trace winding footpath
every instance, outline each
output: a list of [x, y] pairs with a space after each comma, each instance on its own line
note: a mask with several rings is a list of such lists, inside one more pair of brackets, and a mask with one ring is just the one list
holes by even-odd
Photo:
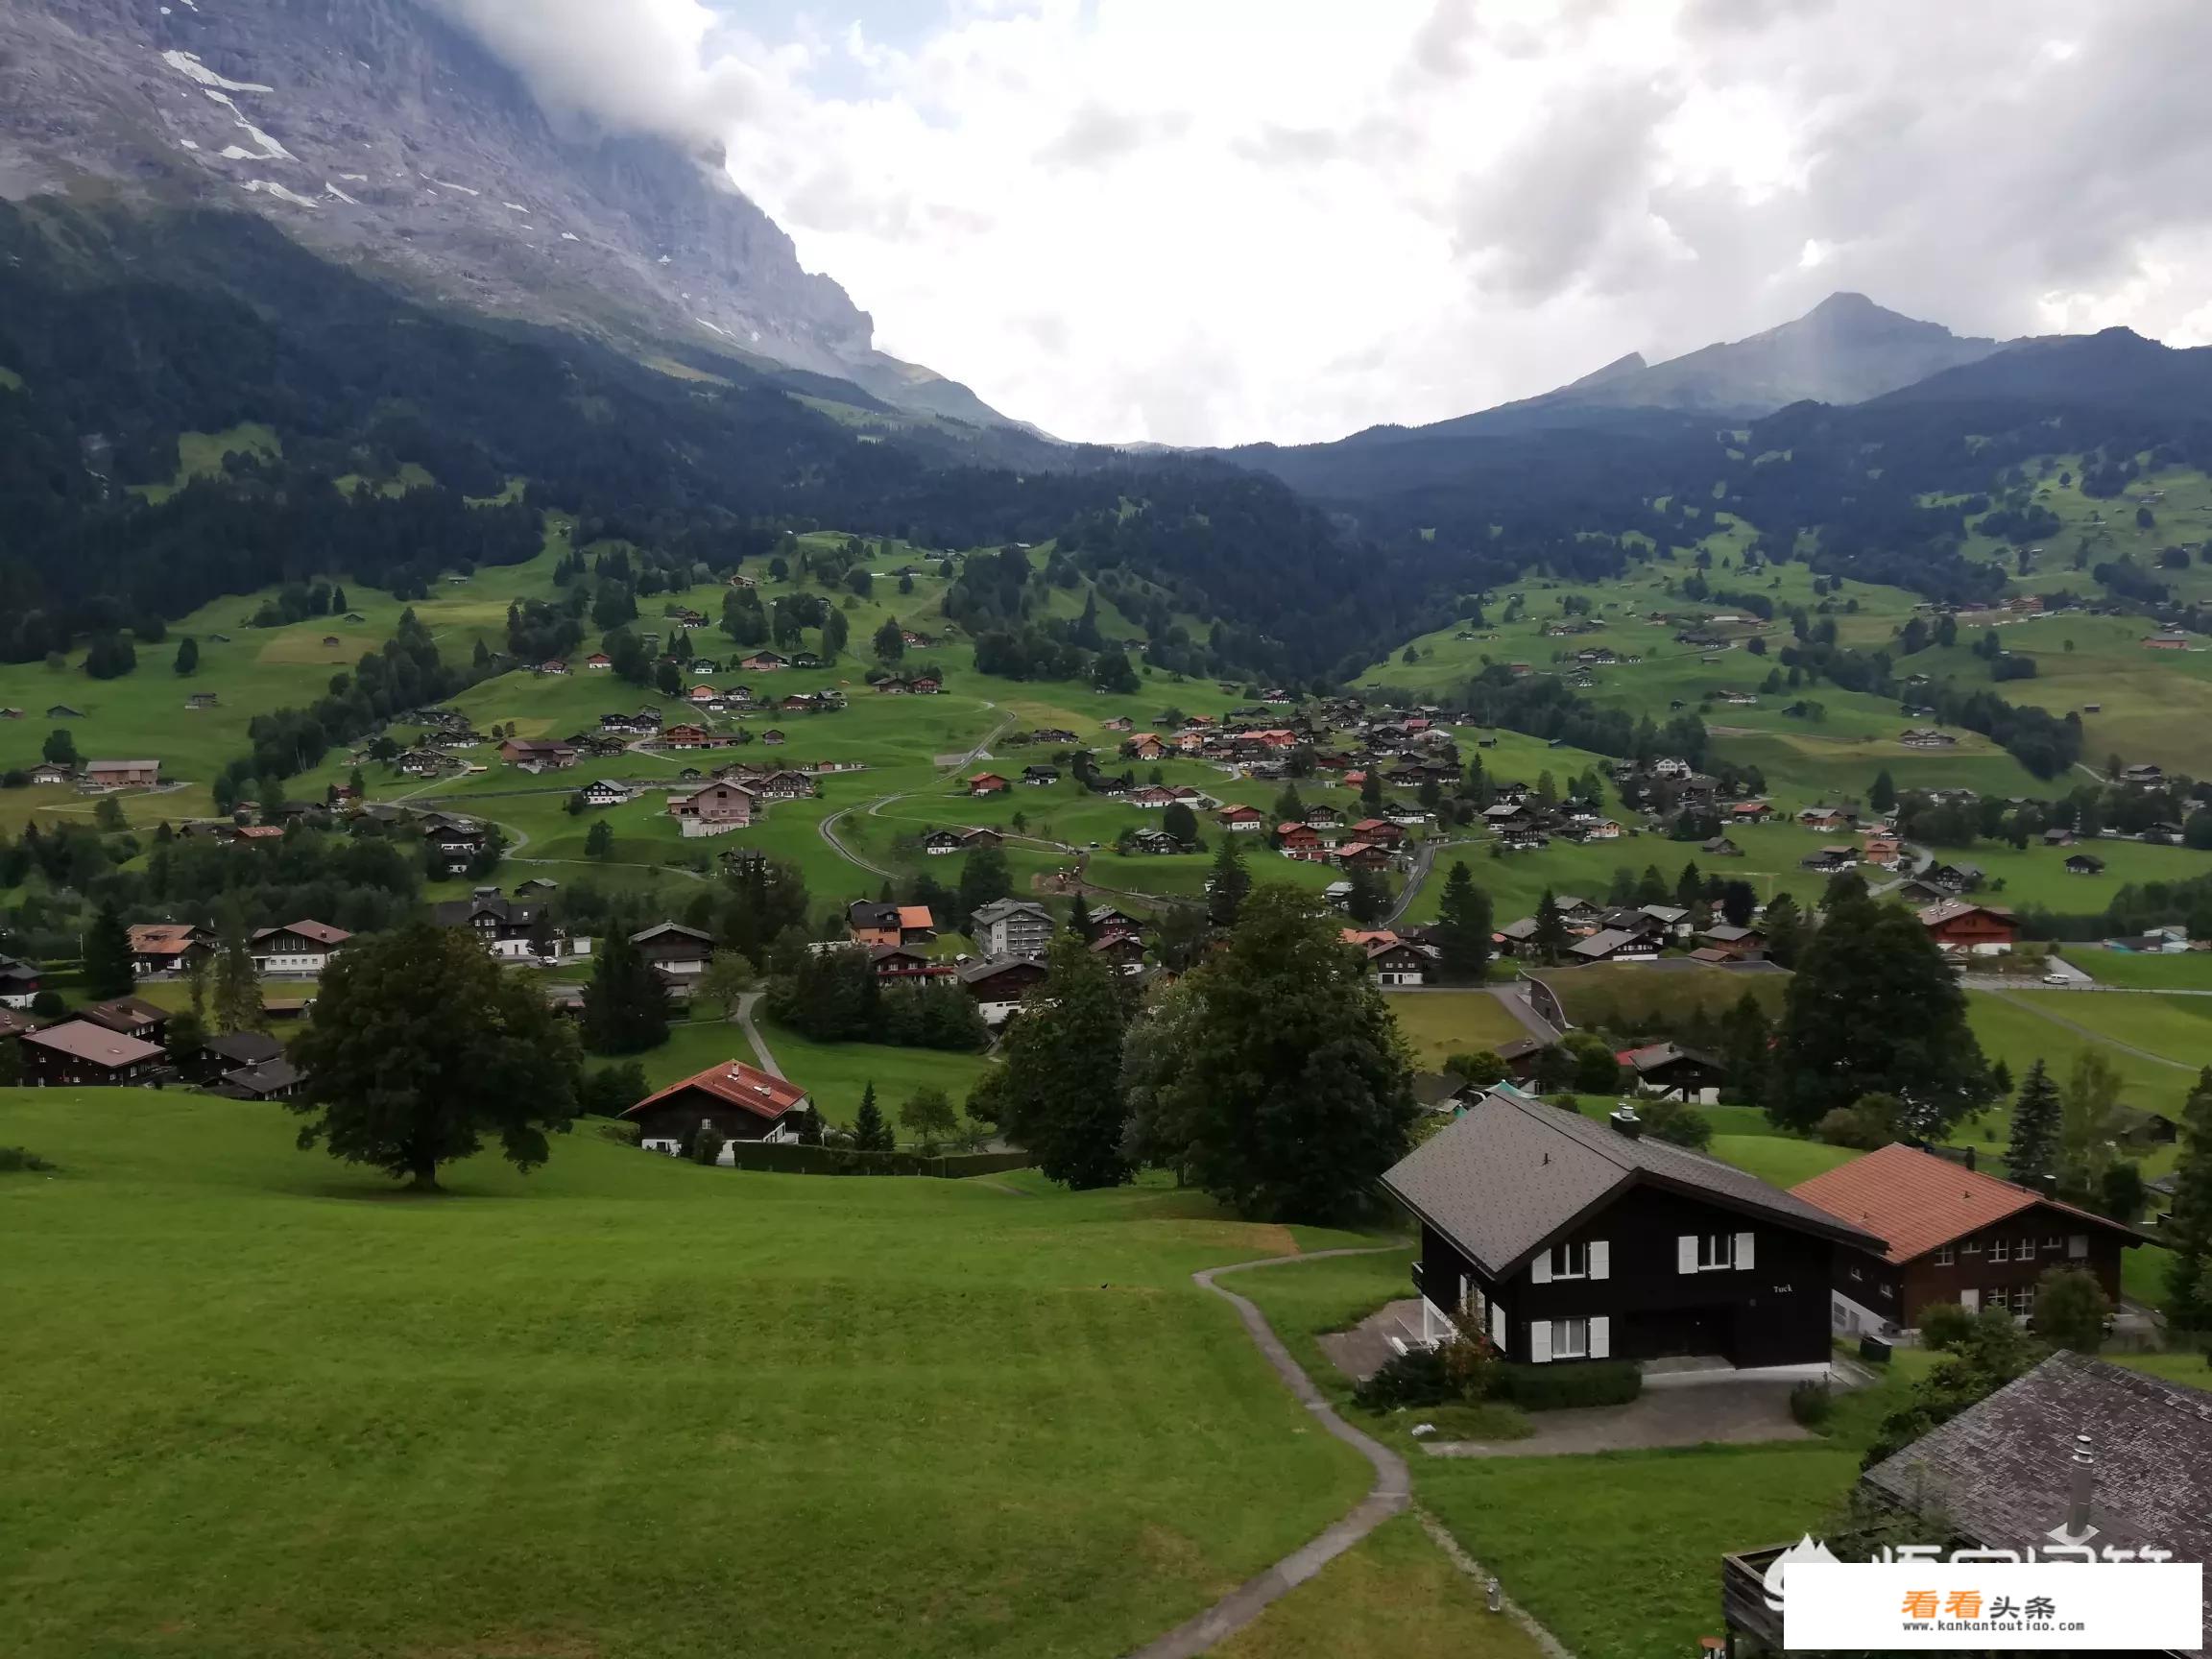
[[1194, 1659], [1227, 1637], [1254, 1623], [1271, 1605], [1411, 1503], [1409, 1472], [1404, 1458], [1343, 1420], [1289, 1354], [1254, 1303], [1214, 1283], [1220, 1275], [1303, 1262], [1386, 1253], [1406, 1248], [1401, 1244], [1319, 1251], [1203, 1269], [1191, 1275], [1194, 1283], [1232, 1304], [1255, 1344], [1288, 1387], [1329, 1433], [1358, 1451], [1376, 1470], [1369, 1495], [1314, 1538], [1201, 1613], [1132, 1652], [1127, 1659]]

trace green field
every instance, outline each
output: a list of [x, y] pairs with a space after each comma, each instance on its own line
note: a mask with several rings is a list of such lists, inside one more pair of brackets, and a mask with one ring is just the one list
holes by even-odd
[[894, 1653], [911, 1655], [1121, 1653], [1173, 1624], [1309, 1537], [1366, 1490], [1368, 1466], [1311, 1425], [1223, 1305], [1188, 1282], [1198, 1265], [1358, 1240], [1224, 1221], [1207, 1202], [1156, 1186], [1084, 1196], [932, 1180], [820, 1180], [701, 1169], [624, 1149], [583, 1128], [528, 1179], [482, 1161], [450, 1172], [451, 1196], [419, 1201], [292, 1143], [292, 1120], [270, 1108], [145, 1092], [0, 1093], [0, 1143], [29, 1145], [61, 1166], [60, 1174], [0, 1176], [0, 1322], [8, 1330], [10, 1431], [0, 1462], [12, 1522], [0, 1549], [0, 1621], [11, 1655], [561, 1654]]
[[1527, 1035], [1526, 1027], [1493, 996], [1482, 990], [1456, 992], [1423, 992], [1385, 994], [1389, 1007], [1419, 1063], [1433, 1069], [1452, 1054], [1494, 1049]]

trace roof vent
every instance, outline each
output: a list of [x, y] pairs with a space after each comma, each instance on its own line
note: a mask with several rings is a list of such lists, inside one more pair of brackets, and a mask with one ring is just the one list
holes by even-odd
[[1643, 1124], [1632, 1105], [1623, 1101], [1609, 1116], [1608, 1123], [1615, 1132], [1632, 1140], [1641, 1138]]
[[2094, 1486], [2094, 1458], [2091, 1438], [2087, 1431], [2075, 1435], [2069, 1468], [2069, 1507], [2064, 1525], [2050, 1530], [2046, 1535], [2066, 1545], [2077, 1546], [2083, 1544], [2100, 1530], [2091, 1520]]

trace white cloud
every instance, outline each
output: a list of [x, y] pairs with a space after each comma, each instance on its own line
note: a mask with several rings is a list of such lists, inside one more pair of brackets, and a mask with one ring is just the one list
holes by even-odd
[[2201, 274], [2212, 247], [2212, 109], [2199, 66], [2212, 59], [2212, 9], [2188, 0], [2085, 9], [2071, 0], [954, 0], [931, 25], [902, 15], [896, 43], [831, 0], [773, 39], [738, 31], [699, 0], [445, 0], [527, 75], [548, 106], [727, 144], [732, 174], [877, 321], [880, 346], [967, 381], [994, 404], [1070, 436], [1200, 443], [1328, 438], [1377, 421], [1429, 421], [1542, 390], [1636, 349], [1655, 358], [1771, 325], [1843, 286], [1966, 332], [1998, 335], [2120, 323], [2178, 339], [2206, 332]]

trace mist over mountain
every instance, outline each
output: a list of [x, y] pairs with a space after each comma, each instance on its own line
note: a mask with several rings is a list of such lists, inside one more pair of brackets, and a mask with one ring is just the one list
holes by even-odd
[[209, 205], [259, 213], [306, 247], [437, 304], [576, 329], [710, 371], [715, 359], [788, 367], [854, 383], [894, 408], [994, 424], [1004, 421], [963, 385], [874, 349], [872, 321], [831, 277], [804, 271], [788, 235], [730, 181], [714, 150], [692, 153], [662, 137], [607, 132], [575, 116], [548, 117], [518, 77], [467, 33], [416, 0], [348, 0], [198, 7], [193, 0], [9, 0], [9, 40], [0, 50], [0, 199], [72, 192], [149, 206]]

